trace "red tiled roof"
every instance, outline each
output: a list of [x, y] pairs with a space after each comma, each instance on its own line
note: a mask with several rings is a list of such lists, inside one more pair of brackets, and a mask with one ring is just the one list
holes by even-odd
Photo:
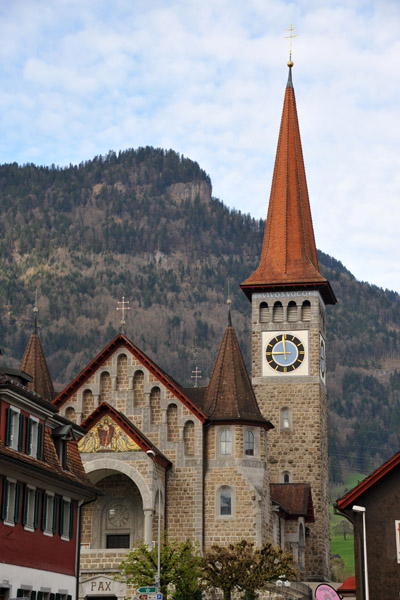
[[361, 495], [388, 473], [400, 464], [400, 451], [399, 451], [358, 484], [341, 498], [337, 500], [336, 504], [338, 508], [342, 510], [347, 508], [353, 504], [357, 499]]
[[280, 505], [283, 510], [290, 516], [295, 517], [304, 516], [307, 522], [314, 522], [314, 515], [311, 490], [310, 485], [305, 483], [287, 483], [277, 484], [270, 484], [271, 498], [273, 501]]
[[226, 421], [237, 420], [258, 423], [269, 429], [274, 426], [262, 416], [250, 381], [234, 329], [229, 320], [229, 324], [225, 331], [215, 363], [212, 375], [204, 397], [203, 409], [208, 418], [212, 421]]
[[85, 420], [81, 426], [88, 430], [94, 427], [99, 420], [105, 415], [109, 415], [137, 444], [143, 451], [153, 450], [155, 456], [155, 460], [161, 465], [165, 467], [170, 466], [171, 462], [169, 460], [124, 414], [118, 411], [106, 402], [102, 402]]
[[67, 442], [67, 462], [68, 470], [62, 468], [57, 455], [51, 436], [51, 429], [45, 426], [44, 445], [44, 459], [40, 460], [24, 453], [7, 447], [1, 439], [0, 442], [0, 459], [13, 461], [40, 473], [57, 479], [81, 488], [85, 489], [93, 495], [99, 491], [91, 482], [84, 470], [77, 449], [75, 441]]
[[335, 304], [336, 299], [328, 281], [320, 274], [311, 215], [294, 91], [291, 78], [291, 67], [286, 89], [277, 150], [263, 244], [259, 268], [240, 286], [249, 298], [252, 292], [285, 287], [307, 289], [319, 289], [326, 303]]
[[60, 408], [80, 386], [84, 384], [89, 378], [107, 359], [117, 349], [122, 346], [128, 350], [166, 387], [203, 423], [206, 421], [206, 416], [185, 394], [182, 387], [171, 377], [167, 374], [136, 346], [120, 332], [115, 337], [77, 376], [53, 401], [56, 406]]
[[27, 384], [29, 389], [38, 393], [45, 399], [51, 402], [56, 395], [50, 375], [39, 336], [35, 331], [30, 337], [22, 359], [20, 365], [20, 369], [32, 376], [33, 381]]
[[355, 576], [352, 576], [345, 579], [341, 586], [337, 588], [337, 591], [346, 592], [355, 592], [356, 588], [356, 580]]

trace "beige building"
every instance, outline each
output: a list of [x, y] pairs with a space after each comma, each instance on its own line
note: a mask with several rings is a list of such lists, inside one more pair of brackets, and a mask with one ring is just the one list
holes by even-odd
[[86, 472], [104, 495], [84, 509], [82, 533], [80, 598], [112, 596], [122, 600], [127, 592], [124, 585], [113, 580], [115, 568], [138, 539], [150, 544], [157, 540], [157, 516], [161, 510], [162, 526], [172, 538], [195, 540], [205, 552], [214, 544], [225, 544], [246, 539], [260, 546], [267, 540], [290, 550], [303, 577], [321, 579], [329, 576], [329, 538], [325, 335], [325, 305], [337, 302], [328, 282], [320, 275], [313, 233], [290, 66], [260, 267], [241, 286], [252, 304], [252, 381], [247, 373], [230, 316], [207, 388], [183, 388], [122, 334], [118, 334], [53, 401], [62, 414], [88, 430], [79, 447]]

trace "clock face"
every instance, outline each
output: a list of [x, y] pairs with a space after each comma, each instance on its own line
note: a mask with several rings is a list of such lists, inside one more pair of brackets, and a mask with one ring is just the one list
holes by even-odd
[[261, 373], [263, 377], [283, 377], [288, 378], [309, 375], [309, 334], [308, 330], [276, 331], [265, 331], [261, 332], [261, 348], [262, 352], [261, 361], [261, 365], [262, 369]]
[[305, 357], [305, 349], [303, 344], [299, 338], [292, 334], [282, 333], [271, 339], [266, 347], [265, 353], [267, 362], [270, 367], [276, 371], [283, 373], [292, 372], [299, 368], [303, 362]]
[[115, 504], [111, 506], [108, 512], [108, 519], [111, 525], [117, 528], [122, 527], [128, 523], [129, 519], [129, 513], [126, 507], [122, 504]]

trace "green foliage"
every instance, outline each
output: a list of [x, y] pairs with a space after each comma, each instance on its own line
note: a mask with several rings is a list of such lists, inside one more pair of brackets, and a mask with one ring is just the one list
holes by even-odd
[[281, 576], [288, 578], [296, 576], [290, 557], [284, 554], [282, 550], [269, 543], [265, 544], [261, 549], [256, 549], [253, 544], [244, 540], [236, 544], [230, 544], [226, 547], [216, 546], [205, 556], [203, 578], [208, 588], [219, 588], [223, 592], [224, 600], [230, 600], [234, 590], [245, 591], [245, 598], [252, 599], [256, 591], [263, 588], [267, 582], [275, 581]]
[[[160, 587], [163, 598], [167, 600], [170, 587], [173, 586], [172, 600], [197, 599], [202, 597], [198, 582], [200, 581], [202, 558], [197, 548], [188, 540], [184, 542], [179, 542], [175, 540], [168, 540], [167, 535], [163, 535], [160, 553]], [[119, 578], [136, 587], [154, 585], [155, 577], [157, 573], [157, 546], [150, 549], [146, 544], [142, 543], [130, 551], [125, 559], [119, 566]]]

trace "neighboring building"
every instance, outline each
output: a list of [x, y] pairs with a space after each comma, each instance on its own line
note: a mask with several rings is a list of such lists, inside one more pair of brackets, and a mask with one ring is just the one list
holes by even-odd
[[363, 535], [363, 513], [353, 509], [354, 506], [364, 509], [366, 533], [367, 564], [369, 587], [369, 599], [390, 600], [400, 597], [400, 451], [371, 474], [336, 502], [336, 511], [346, 517], [354, 526], [354, 551], [355, 555], [356, 595], [357, 600], [362, 600], [366, 599], [365, 588], [364, 542]]
[[35, 392], [28, 389], [33, 383], [33, 378], [21, 371], [2, 367], [0, 371], [0, 495], [1, 503], [0, 526], [0, 597], [5, 599], [23, 597], [32, 600], [71, 600], [76, 598], [80, 508], [82, 503], [96, 498], [96, 490], [84, 471], [78, 450], [76, 439], [84, 434], [84, 430], [61, 417], [54, 406]]

